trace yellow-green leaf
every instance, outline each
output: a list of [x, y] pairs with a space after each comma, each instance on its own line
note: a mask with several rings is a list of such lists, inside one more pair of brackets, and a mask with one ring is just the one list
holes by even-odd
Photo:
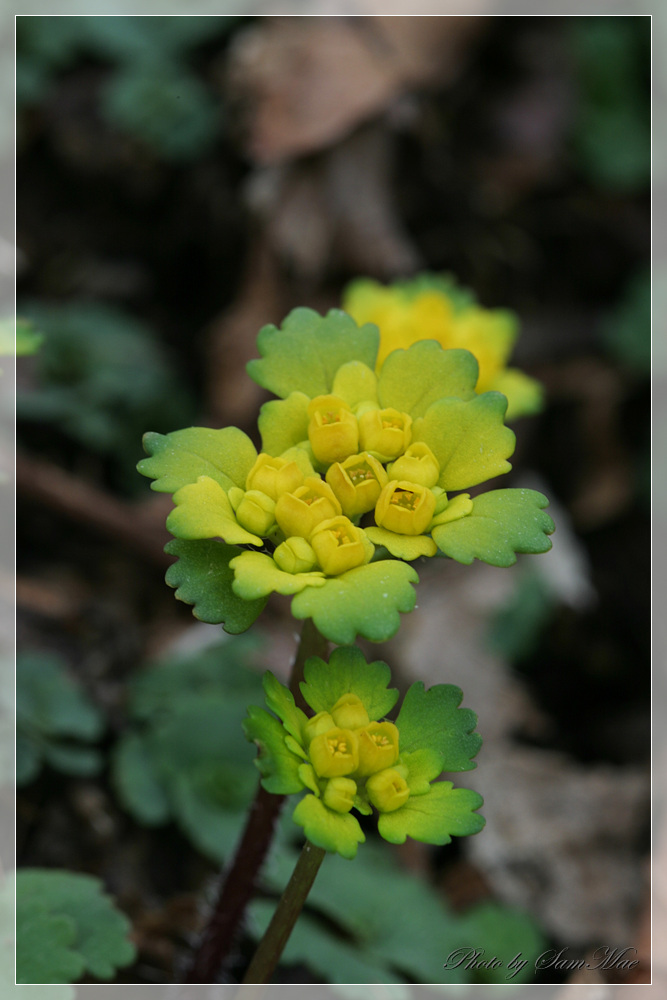
[[189, 540], [219, 538], [231, 545], [247, 544], [261, 546], [262, 539], [243, 528], [237, 521], [231, 504], [224, 490], [217, 481], [206, 476], [202, 476], [194, 483], [182, 487], [172, 496], [176, 507], [168, 516], [166, 525], [169, 531], [177, 537]]

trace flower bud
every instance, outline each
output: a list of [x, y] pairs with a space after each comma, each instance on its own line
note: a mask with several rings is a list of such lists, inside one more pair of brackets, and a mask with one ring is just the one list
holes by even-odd
[[275, 502], [266, 494], [258, 490], [251, 490], [246, 492], [236, 510], [236, 517], [240, 525], [258, 536], [266, 536], [275, 522]]
[[299, 536], [293, 536], [278, 545], [273, 554], [274, 561], [283, 572], [294, 574], [311, 572], [315, 567], [317, 562], [314, 550], [306, 540]]
[[332, 464], [326, 474], [326, 479], [342, 506], [343, 513], [349, 517], [354, 517], [374, 509], [382, 488], [388, 482], [388, 477], [381, 463], [367, 452], [361, 454], [349, 456], [344, 462]]
[[358, 744], [356, 735], [350, 730], [341, 728], [333, 728], [326, 732], [316, 735], [312, 740], [309, 747], [309, 757], [318, 777], [338, 777], [348, 775], [355, 771], [358, 765]]
[[349, 812], [353, 805], [357, 790], [357, 786], [355, 781], [349, 778], [343, 777], [334, 777], [329, 780], [326, 785], [323, 794], [323, 799], [324, 805], [336, 812], [343, 813]]
[[391, 812], [397, 810], [407, 802], [410, 792], [406, 780], [395, 770], [390, 768], [374, 774], [367, 780], [366, 789], [369, 800], [380, 812]]
[[336, 576], [370, 561], [375, 548], [361, 529], [354, 526], [350, 520], [342, 515], [320, 523], [311, 535], [310, 542], [315, 552], [319, 565], [327, 576]]
[[436, 504], [436, 498], [431, 490], [417, 483], [393, 480], [384, 487], [377, 502], [374, 519], [379, 526], [400, 534], [411, 535], [419, 535], [425, 531], [432, 520]]
[[331, 714], [336, 725], [341, 727], [355, 730], [367, 725], [370, 720], [367, 712], [360, 698], [352, 693], [349, 693], [342, 696], [335, 704], [331, 710]]
[[370, 410], [362, 414], [359, 419], [359, 436], [362, 449], [378, 453], [387, 459], [396, 458], [403, 453], [410, 444], [412, 419], [409, 415], [391, 408], [379, 410]]
[[437, 483], [440, 473], [440, 465], [430, 448], [425, 443], [415, 443], [408, 448], [404, 455], [400, 456], [388, 469], [391, 479], [406, 481], [431, 488]]
[[326, 733], [335, 728], [335, 724], [331, 715], [327, 712], [321, 711], [307, 721], [303, 727], [303, 736], [306, 747], [312, 741], [314, 737]]
[[399, 754], [399, 731], [393, 723], [385, 721], [371, 723], [357, 732], [359, 751], [359, 764], [357, 773], [362, 777], [366, 776], [390, 767], [397, 761]]
[[306, 479], [302, 485], [292, 492], [284, 494], [278, 499], [275, 510], [275, 517], [279, 526], [286, 536], [300, 536], [307, 539], [321, 522], [335, 517], [341, 514], [341, 506], [329, 485], [320, 478], [313, 476]]
[[308, 409], [309, 422], [308, 435], [315, 459], [324, 464], [341, 461], [358, 451], [359, 429], [357, 420], [350, 408], [342, 399], [333, 395], [316, 396], [310, 403]]
[[295, 461], [290, 461], [277, 457], [273, 457], [265, 453], [260, 453], [247, 478], [246, 485], [246, 490], [260, 490], [276, 502], [282, 493], [293, 491], [303, 483], [304, 475]]

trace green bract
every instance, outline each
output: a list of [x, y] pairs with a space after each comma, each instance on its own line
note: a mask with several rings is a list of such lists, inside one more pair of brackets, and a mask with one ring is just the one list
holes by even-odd
[[237, 633], [251, 625], [272, 591], [291, 596], [294, 617], [311, 618], [322, 635], [338, 644], [352, 643], [358, 634], [372, 641], [384, 641], [397, 631], [401, 614], [414, 608], [417, 573], [408, 563], [438, 554], [469, 564], [474, 557], [496, 566], [511, 566], [519, 553], [548, 551], [553, 523], [543, 511], [547, 498], [532, 490], [498, 490], [472, 498], [465, 491], [508, 471], [516, 437], [504, 424], [507, 400], [499, 391], [475, 393], [479, 364], [468, 350], [444, 350], [435, 340], [420, 340], [390, 354], [378, 369], [378, 331], [371, 323], [360, 327], [346, 314], [334, 309], [324, 317], [309, 309], [295, 309], [279, 328], [267, 325], [257, 337], [261, 358], [248, 364], [250, 376], [281, 398], [264, 403], [258, 419], [263, 448], [259, 454], [248, 436], [238, 429], [190, 428], [167, 435], [147, 434], [143, 440], [149, 456], [139, 464], [139, 471], [155, 480], [153, 489], [173, 493], [175, 506], [166, 524], [176, 539], [168, 550], [180, 558], [166, 577], [181, 599], [194, 605], [197, 617]]
[[244, 728], [247, 738], [255, 742], [260, 752], [256, 761], [265, 789], [276, 794], [306, 793], [294, 809], [293, 818], [313, 844], [351, 859], [365, 838], [352, 809], [366, 816], [378, 811], [378, 831], [387, 842], [403, 843], [407, 837], [437, 845], [449, 844], [452, 835], [462, 836], [478, 832], [485, 822], [476, 812], [482, 804], [481, 796], [470, 790], [454, 788], [451, 782], [435, 780], [445, 771], [471, 770], [475, 765], [472, 761], [482, 742], [475, 732], [476, 716], [471, 710], [458, 708], [463, 693], [453, 685], [437, 685], [426, 691], [420, 682], [409, 689], [395, 723], [383, 719], [398, 700], [398, 691], [388, 688], [390, 670], [382, 661], [367, 663], [358, 648], [345, 646], [334, 650], [328, 663], [314, 656], [305, 663], [302, 696], [315, 715], [309, 716], [296, 706], [292, 694], [269, 671], [264, 676], [267, 709], [251, 707]]

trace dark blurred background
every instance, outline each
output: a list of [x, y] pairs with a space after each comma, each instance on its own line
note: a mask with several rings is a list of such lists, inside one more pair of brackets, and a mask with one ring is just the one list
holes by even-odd
[[[231, 848], [253, 780], [250, 762], [230, 794], [230, 771], [214, 771], [226, 747], [204, 746], [186, 774], [166, 751], [227, 703], [240, 711], [260, 667], [285, 675], [295, 640], [286, 602], [276, 599], [254, 631], [258, 641], [210, 653], [221, 630], [196, 623], [163, 583], [166, 501], [135, 472], [143, 431], [234, 423], [253, 435], [262, 392], [244, 375], [258, 329], [299, 305], [338, 307], [345, 284], [361, 274], [388, 282], [427, 270], [451, 273], [487, 306], [515, 309], [523, 329], [512, 361], [546, 385], [544, 413], [519, 422], [512, 484], [538, 487], [551, 497], [557, 530], [549, 557], [521, 557], [514, 570], [440, 565], [423, 569], [418, 605], [394, 641], [374, 653], [387, 659], [403, 688], [414, 679], [460, 684], [485, 740], [476, 771], [462, 777], [486, 797], [487, 829], [472, 840], [436, 851], [414, 843], [369, 866], [369, 883], [388, 862], [409, 908], [433, 905], [489, 951], [565, 947], [581, 958], [601, 945], [637, 947], [640, 969], [610, 981], [646, 982], [649, 716], [650, 17], [17, 17], [19, 312], [45, 337], [38, 353], [18, 361], [19, 645], [19, 862], [100, 874], [134, 923], [140, 961], [120, 974], [125, 982], [170, 982], [199, 923], [198, 896]], [[436, 982], [449, 949], [445, 940], [416, 938], [404, 957], [388, 939], [369, 941], [320, 900], [286, 957], [284, 982]], [[261, 899], [226, 974], [239, 975], [262, 917]], [[173, 666], [156, 674], [147, 664], [166, 655]], [[192, 696], [183, 717], [173, 707], [185, 689]], [[263, 890], [270, 899], [281, 879], [273, 872]]]

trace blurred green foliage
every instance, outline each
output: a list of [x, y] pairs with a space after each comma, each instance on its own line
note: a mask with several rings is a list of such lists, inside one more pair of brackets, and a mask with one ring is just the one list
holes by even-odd
[[557, 597], [544, 580], [540, 572], [524, 566], [508, 600], [492, 615], [489, 621], [486, 638], [490, 648], [511, 663], [515, 663], [530, 655], [536, 647], [543, 631], [552, 618], [557, 608]]
[[138, 492], [142, 484], [136, 473], [136, 463], [142, 457], [141, 438], [147, 428], [165, 432], [191, 423], [194, 416], [194, 404], [169, 363], [163, 348], [149, 328], [118, 308], [109, 305], [78, 303], [50, 306], [35, 302], [22, 303], [22, 310], [46, 336], [36, 361], [37, 389], [17, 392], [17, 415], [19, 419], [51, 423], [95, 453], [111, 458], [121, 487]]
[[570, 19], [568, 30], [578, 89], [578, 102], [573, 140], [576, 156], [581, 167], [593, 183], [612, 192], [634, 192], [649, 185], [651, 165], [651, 131], [649, 78], [651, 34], [651, 21], [649, 16], [583, 16]]
[[218, 862], [229, 856], [256, 786], [256, 772], [252, 763], [256, 751], [243, 736], [242, 723], [249, 700], [262, 703], [263, 693], [260, 676], [245, 666], [256, 644], [246, 639], [218, 644], [195, 656], [165, 660], [141, 672], [130, 684], [128, 706], [132, 727], [121, 736], [112, 757], [112, 778], [122, 805], [142, 824], [154, 826], [174, 820], [201, 853]]
[[607, 346], [616, 358], [626, 364], [639, 374], [649, 375], [651, 371], [651, 277], [650, 268], [646, 267], [635, 274], [625, 288], [616, 308], [603, 320], [602, 333]]
[[16, 781], [19, 786], [35, 780], [45, 762], [57, 770], [71, 775], [86, 776], [97, 773], [102, 765], [102, 756], [98, 750], [88, 745], [99, 740], [105, 728], [105, 720], [100, 712], [83, 693], [80, 687], [67, 673], [65, 663], [52, 654], [24, 653], [17, 656], [16, 667]]
[[[128, 936], [130, 924], [127, 918], [117, 910], [99, 880], [90, 876], [62, 870], [20, 869], [15, 874], [16, 908], [16, 983], [64, 984], [77, 981], [86, 973], [100, 980], [112, 980], [118, 967], [129, 965], [135, 958], [135, 950]], [[11, 884], [4, 891], [11, 896]]]
[[105, 16], [17, 17], [17, 101], [19, 108], [38, 104], [45, 99], [54, 77], [83, 57], [96, 59], [111, 68], [101, 96], [101, 111], [110, 124], [144, 144], [165, 160], [184, 161], [201, 155], [219, 137], [222, 120], [220, 105], [190, 65], [197, 47], [221, 39], [241, 20], [240, 16]]
[[32, 323], [25, 319], [8, 317], [0, 320], [0, 356], [21, 356], [34, 354], [38, 351], [43, 341], [43, 335], [35, 329]]

